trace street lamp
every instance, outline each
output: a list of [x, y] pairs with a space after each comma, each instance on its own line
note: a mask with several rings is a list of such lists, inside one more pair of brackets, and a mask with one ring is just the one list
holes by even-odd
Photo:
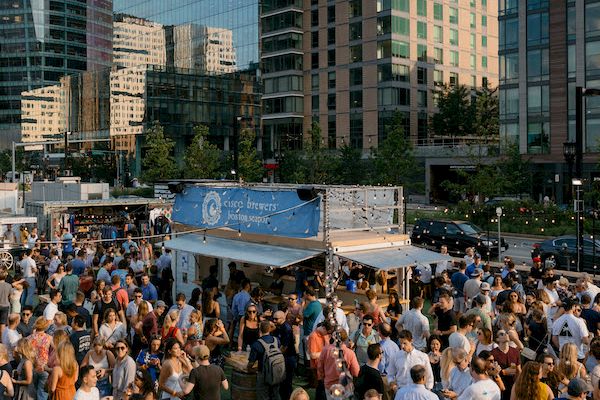
[[502, 262], [501, 261], [501, 231], [500, 218], [502, 215], [503, 211], [501, 207], [497, 207], [496, 210], [497, 219], [498, 225], [498, 263]]
[[576, 251], [577, 255], [576, 260], [576, 264], [577, 272], [580, 272], [583, 260], [583, 237], [582, 216], [583, 202], [581, 199], [581, 188], [583, 183], [582, 179], [576, 178], [572, 178], [572, 184], [576, 193], [576, 199], [574, 205], [574, 211], [576, 214]]

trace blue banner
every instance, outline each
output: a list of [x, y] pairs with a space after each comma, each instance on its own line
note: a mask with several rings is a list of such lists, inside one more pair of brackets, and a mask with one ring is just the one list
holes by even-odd
[[226, 227], [243, 232], [302, 238], [316, 236], [318, 232], [320, 216], [320, 197], [306, 200], [300, 199], [296, 189], [271, 191], [243, 188], [191, 187], [186, 187], [183, 192], [176, 195], [172, 219], [176, 222], [197, 227], [211, 229]]

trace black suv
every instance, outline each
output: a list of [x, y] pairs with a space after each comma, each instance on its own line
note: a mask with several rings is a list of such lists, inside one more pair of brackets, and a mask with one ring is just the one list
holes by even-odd
[[[450, 254], [457, 255], [463, 255], [466, 247], [474, 247], [484, 260], [498, 256], [498, 237], [493, 235], [488, 236], [477, 226], [465, 221], [448, 221], [442, 220], [420, 219], [414, 225], [411, 236], [411, 240], [413, 244], [439, 251], [442, 245], [446, 245]], [[502, 237], [501, 246], [505, 251], [508, 246]]]

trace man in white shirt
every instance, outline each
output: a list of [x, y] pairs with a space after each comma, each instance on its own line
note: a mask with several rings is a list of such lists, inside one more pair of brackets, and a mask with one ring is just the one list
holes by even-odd
[[406, 330], [399, 331], [399, 338], [401, 351], [397, 355], [396, 359], [391, 363], [388, 377], [387, 377], [392, 389], [401, 388], [408, 385], [413, 382], [410, 376], [410, 371], [413, 366], [420, 365], [425, 366], [425, 385], [427, 389], [432, 390], [434, 383], [434, 378], [428, 355], [414, 348], [412, 343], [413, 337], [410, 331]]
[[33, 305], [33, 297], [35, 292], [36, 284], [36, 274], [37, 272], [36, 263], [31, 257], [32, 253], [32, 249], [27, 249], [24, 253], [20, 264], [24, 278], [28, 284], [28, 287], [24, 290], [26, 294], [24, 294], [24, 305]]
[[428, 319], [422, 314], [422, 310], [424, 303], [424, 299], [420, 297], [416, 297], [411, 300], [411, 309], [401, 315], [396, 324], [397, 331], [400, 331], [404, 329], [413, 333], [413, 346], [422, 351], [426, 349], [426, 341], [430, 335]]
[[177, 326], [179, 329], [187, 331], [191, 324], [190, 321], [190, 317], [191, 313], [196, 309], [190, 305], [186, 303], [186, 296], [182, 293], [178, 293], [176, 296], [176, 301], [174, 305], [170, 308], [169, 312], [175, 310], [179, 312], [179, 318], [177, 324]]
[[467, 280], [464, 285], [463, 290], [465, 297], [465, 302], [467, 309], [471, 307], [471, 303], [473, 298], [480, 293], [481, 279], [483, 272], [483, 270], [479, 268], [476, 268], [473, 273], [471, 279]]
[[465, 389], [462, 394], [458, 398], [458, 400], [501, 400], [501, 393], [497, 384], [488, 377], [485, 361], [478, 357], [474, 357], [471, 362], [471, 375], [474, 381], [474, 383]]
[[[435, 274], [436, 278], [437, 276], [441, 276], [442, 272], [448, 270], [448, 266], [451, 261], [441, 261], [436, 264]], [[448, 250], [446, 245], [442, 245], [440, 249], [440, 254], [444, 255], [448, 255]]]
[[[334, 303], [334, 309], [335, 316], [338, 326], [346, 330], [346, 332], [350, 332], [346, 316], [343, 310], [338, 307], [341, 306], [342, 302], [340, 299], [338, 302]], [[317, 328], [318, 324], [322, 322], [325, 318], [324, 314], [325, 310], [324, 308], [316, 319], [313, 325], [313, 332]]]
[[134, 273], [134, 274], [137, 278], [141, 278], [141, 276], [144, 272], [145, 263], [139, 257], [139, 252], [135, 250], [132, 254], [132, 258], [130, 262], [130, 266]]
[[468, 315], [461, 315], [458, 322], [458, 330], [450, 335], [449, 340], [449, 347], [454, 348], [461, 348], [468, 354], [468, 358], [470, 358], [474, 351], [474, 347], [469, 340], [467, 336], [474, 328], [476, 316], [472, 314]]
[[425, 366], [421, 365], [415, 365], [410, 370], [410, 374], [412, 381], [412, 383], [398, 390], [395, 396], [395, 400], [438, 400], [439, 397], [425, 387], [426, 377], [427, 372]]
[[588, 345], [590, 342], [590, 336], [585, 321], [578, 316], [581, 314], [581, 305], [570, 300], [566, 300], [563, 304], [564, 314], [554, 321], [552, 327], [552, 343], [560, 349], [562, 349], [564, 344], [569, 343], [574, 343], [578, 350], [578, 359], [582, 359], [585, 358], [585, 353], [582, 345], [584, 344]]
[[[600, 294], [600, 289], [598, 286], [594, 285], [590, 278], [587, 274], [583, 274], [583, 276], [577, 279], [576, 284], [576, 288], [577, 296], [581, 301], [581, 296], [584, 294], [588, 294], [593, 301], [599, 292]], [[590, 309], [593, 304], [593, 302], [590, 305]]]
[[8, 327], [3, 331], [2, 336], [2, 343], [7, 347], [9, 361], [13, 361], [14, 358], [13, 351], [16, 346], [18, 341], [23, 337], [16, 329], [20, 322], [20, 315], [15, 313], [9, 315], [8, 320]]
[[75, 394], [74, 400], [99, 400], [100, 396], [98, 388], [96, 387], [97, 381], [97, 376], [96, 371], [92, 365], [88, 365], [81, 367], [80, 373], [81, 385]]
[[50, 251], [51, 258], [48, 265], [48, 276], [50, 276], [56, 273], [58, 266], [62, 263], [60, 259], [58, 254], [58, 250], [54, 249]]
[[50, 301], [47, 305], [44, 310], [43, 315], [45, 319], [52, 323], [55, 315], [58, 311], [58, 305], [62, 299], [62, 295], [59, 291], [55, 289], [51, 289], [49, 293]]
[[553, 276], [551, 277], [547, 277], [542, 280], [544, 285], [543, 290], [547, 293], [550, 298], [549, 308], [547, 313], [547, 317], [551, 320], [553, 320], [555, 315], [562, 303], [560, 300], [558, 293], [556, 289], [556, 283], [559, 277]]

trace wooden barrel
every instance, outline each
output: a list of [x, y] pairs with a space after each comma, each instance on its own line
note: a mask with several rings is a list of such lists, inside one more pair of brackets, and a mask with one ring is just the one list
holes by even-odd
[[256, 387], [256, 373], [246, 373], [233, 369], [232, 373], [231, 382], [231, 396], [232, 400], [255, 400], [257, 398], [255, 389]]

